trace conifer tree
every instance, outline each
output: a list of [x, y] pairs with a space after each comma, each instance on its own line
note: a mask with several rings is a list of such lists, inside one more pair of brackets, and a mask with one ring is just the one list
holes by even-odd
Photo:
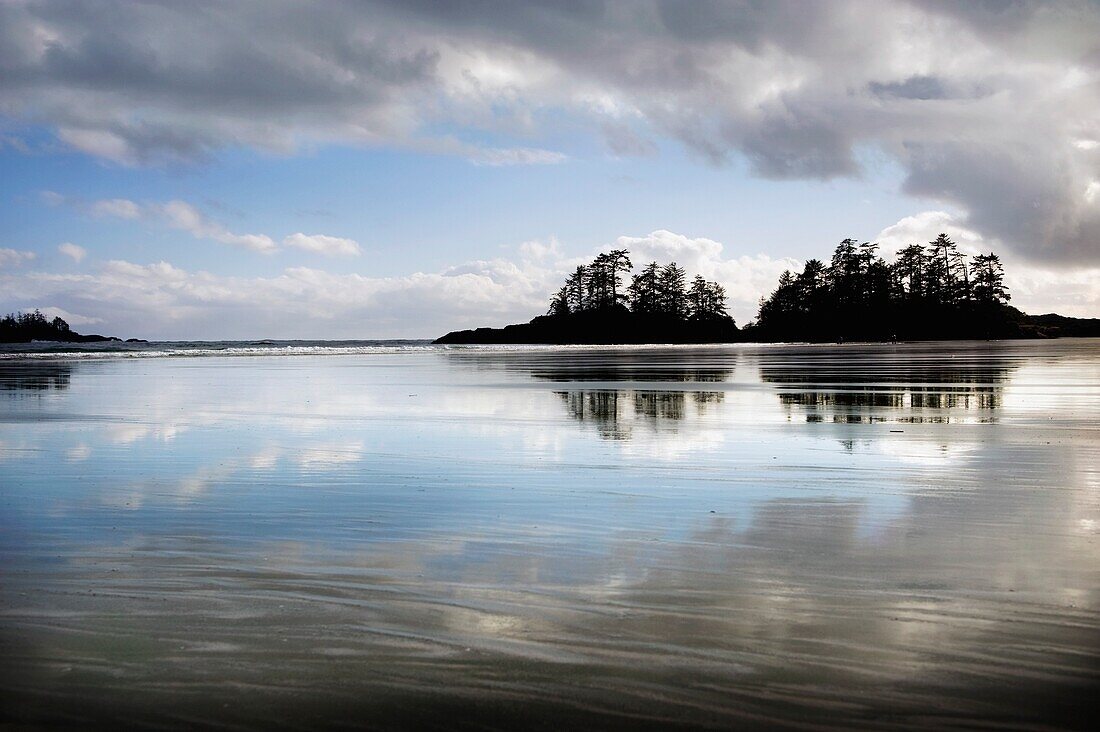
[[673, 261], [661, 269], [658, 284], [658, 300], [661, 313], [676, 318], [684, 318], [687, 314], [687, 306], [685, 288], [685, 282], [686, 272]]

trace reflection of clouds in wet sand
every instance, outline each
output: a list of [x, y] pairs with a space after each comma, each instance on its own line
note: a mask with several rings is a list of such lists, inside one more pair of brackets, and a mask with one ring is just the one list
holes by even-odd
[[150, 434], [152, 429], [147, 426], [138, 424], [121, 424], [109, 426], [106, 431], [111, 442], [117, 445], [128, 445], [144, 438]]
[[325, 443], [299, 449], [296, 459], [297, 464], [304, 469], [325, 469], [341, 467], [356, 463], [364, 459], [365, 445], [360, 441], [338, 443]]
[[5, 461], [36, 456], [38, 451], [36, 447], [21, 438], [18, 442], [4, 440], [0, 440], [0, 461]]
[[274, 446], [269, 446], [262, 449], [251, 457], [249, 461], [249, 467], [255, 471], [265, 471], [273, 469], [278, 463], [282, 454], [282, 450]]
[[65, 455], [66, 460], [72, 462], [78, 462], [86, 460], [91, 456], [92, 452], [91, 448], [83, 444], [79, 444], [66, 450]]
[[226, 486], [246, 486], [272, 470], [285, 454], [289, 454], [300, 469], [307, 473], [343, 470], [363, 459], [365, 450], [361, 442], [319, 443], [291, 450], [273, 446], [264, 447], [250, 456], [223, 460], [196, 468], [191, 473], [175, 479], [160, 479], [108, 484], [101, 493], [101, 502], [107, 505], [133, 510], [158, 499], [178, 503], [193, 503], [201, 499], [211, 491]]
[[[654, 542], [651, 532], [616, 531], [598, 550], [584, 550], [585, 537], [514, 529], [493, 537], [456, 529], [403, 541], [322, 544], [282, 540], [235, 548], [185, 537], [150, 539], [146, 547], [100, 548], [120, 569], [96, 590], [110, 601], [141, 590], [151, 601], [129, 617], [124, 630], [86, 597], [58, 598], [71, 612], [57, 624], [79, 623], [86, 632], [127, 639], [155, 631], [165, 639], [142, 666], [128, 666], [124, 673], [135, 682], [169, 667], [186, 679], [210, 672], [205, 644], [230, 644], [240, 652], [216, 666], [219, 677], [262, 688], [291, 673], [301, 694], [324, 695], [336, 673], [368, 700], [396, 683], [416, 693], [463, 688], [485, 703], [509, 696], [527, 700], [576, 692], [572, 684], [596, 684], [600, 692], [587, 700], [588, 713], [616, 716], [625, 704], [646, 720], [676, 714], [689, 721], [738, 720], [750, 708], [759, 723], [811, 713], [824, 723], [888, 713], [901, 724], [919, 724], [930, 706], [959, 723], [995, 712], [1005, 719], [1057, 722], [1074, 704], [1075, 685], [1088, 684], [1093, 656], [1083, 644], [1100, 632], [1099, 600], [1087, 584], [1099, 557], [1090, 535], [1052, 530], [1046, 520], [1072, 510], [1070, 490], [1054, 491], [1035, 502], [1026, 482], [1012, 479], [1014, 461], [993, 453], [973, 468], [998, 478], [1010, 491], [969, 491], [947, 506], [939, 497], [918, 495], [880, 531], [869, 537], [859, 531], [864, 507], [860, 501], [776, 499], [762, 502], [745, 521], [702, 515], [681, 538]], [[116, 665], [111, 643], [84, 657], [86, 669]], [[1034, 520], [1047, 528], [1039, 533], [1020, 529]]]
[[846, 449], [853, 451], [860, 450], [885, 455], [900, 463], [918, 466], [946, 466], [963, 461], [974, 455], [981, 447], [975, 442], [960, 441], [955, 443], [930, 441], [920, 436], [910, 436], [909, 438], [881, 439], [857, 441], [852, 440], [844, 442]]
[[[95, 458], [56, 463], [61, 481], [46, 475], [39, 460], [8, 461], [4, 526], [22, 531], [4, 549], [1, 689], [42, 713], [75, 716], [94, 699], [127, 724], [226, 722], [309, 727], [319, 720], [382, 719], [386, 703], [410, 729], [409, 714], [517, 728], [543, 710], [553, 726], [766, 726], [777, 721], [838, 727], [1063, 726], [1094, 691], [1100, 634], [1097, 527], [1100, 523], [1100, 379], [1093, 364], [1078, 370], [1068, 344], [1003, 345], [650, 349], [651, 353], [526, 354], [464, 358], [427, 354], [380, 359], [258, 359], [246, 369], [212, 360], [75, 370], [68, 390], [7, 402], [23, 423], [0, 423], [5, 444], [47, 455]], [[128, 399], [102, 397], [98, 387], [128, 378]], [[44, 419], [24, 435], [26, 416], [69, 414], [73, 421]], [[510, 704], [527, 716], [501, 716]]]

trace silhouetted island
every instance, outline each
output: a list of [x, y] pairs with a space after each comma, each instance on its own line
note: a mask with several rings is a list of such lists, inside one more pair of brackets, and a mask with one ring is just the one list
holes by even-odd
[[722, 286], [698, 276], [687, 286], [685, 270], [674, 262], [662, 267], [653, 261], [632, 277], [630, 286], [624, 287], [622, 276], [633, 269], [627, 250], [615, 250], [597, 256], [590, 265], [578, 267], [552, 299], [548, 313], [525, 324], [511, 325], [499, 329], [483, 328], [449, 333], [435, 343], [549, 343], [553, 344], [666, 343], [728, 342], [738, 338], [737, 326], [726, 310], [726, 295]]
[[801, 273], [784, 272], [772, 294], [761, 299], [757, 319], [740, 330], [727, 313], [723, 286], [697, 275], [688, 287], [684, 270], [674, 262], [662, 267], [653, 261], [631, 277], [630, 285], [624, 288], [622, 277], [633, 270], [627, 249], [598, 255], [590, 265], [578, 267], [552, 299], [548, 313], [521, 325], [454, 331], [434, 341], [441, 344], [611, 344], [804, 341], [808, 342], [1031, 338], [1070, 336], [1100, 336], [1100, 319], [1080, 319], [1051, 314], [1030, 316], [1011, 306], [1000, 258], [992, 252], [967, 258], [945, 233], [926, 245], [913, 244], [900, 251], [892, 264], [878, 256], [878, 244], [845, 239], [837, 246], [828, 265], [814, 258], [807, 261]]
[[83, 335], [72, 331], [66, 321], [59, 317], [49, 319], [36, 309], [34, 312], [9, 314], [0, 319], [0, 343], [28, 343], [33, 341], [86, 342], [120, 341], [119, 338], [102, 336], [97, 334]]

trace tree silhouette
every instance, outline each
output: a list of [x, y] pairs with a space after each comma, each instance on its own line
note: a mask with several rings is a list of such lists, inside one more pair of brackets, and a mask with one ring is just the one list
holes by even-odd
[[965, 301], [969, 296], [969, 281], [965, 257], [958, 249], [955, 243], [946, 234], [942, 233], [929, 245], [928, 255], [929, 259], [926, 274], [926, 288], [932, 298], [937, 300], [940, 304], [950, 306]]
[[0, 320], [0, 342], [29, 342], [33, 340], [55, 341], [66, 341], [71, 339], [73, 335], [69, 325], [58, 316], [49, 321], [46, 316], [37, 309], [28, 313], [10, 313]]
[[674, 262], [662, 267], [658, 280], [658, 300], [661, 313], [672, 318], [681, 319], [685, 318], [687, 314], [687, 299], [685, 289], [686, 271]]
[[1011, 299], [1004, 284], [1004, 271], [998, 256], [992, 252], [987, 255], [979, 254], [972, 258], [973, 283], [972, 288], [973, 297], [976, 302], [984, 304], [1005, 304]]
[[600, 329], [614, 329], [616, 337], [636, 342], [656, 339], [660, 342], [700, 342], [708, 340], [730, 340], [736, 332], [736, 324], [728, 314], [725, 288], [720, 284], [696, 275], [689, 290], [685, 289], [686, 271], [674, 262], [661, 266], [653, 260], [631, 277], [628, 287], [622, 287], [624, 275], [631, 272], [632, 264], [628, 250], [620, 249], [598, 254], [589, 265], [577, 267], [551, 299], [545, 318], [554, 322], [552, 340], [604, 341], [611, 336]]
[[708, 282], [700, 275], [696, 275], [687, 294], [687, 299], [690, 319], [696, 321], [703, 321], [729, 317], [725, 305], [726, 296], [725, 289], [718, 282]]
[[995, 254], [975, 256], [970, 263], [947, 234], [941, 234], [926, 247], [913, 243], [900, 250], [891, 265], [878, 256], [878, 244], [846, 239], [836, 246], [828, 268], [817, 260], [808, 260], [801, 275], [783, 272], [774, 291], [762, 300], [754, 330], [770, 339], [827, 340], [850, 338], [884, 340], [898, 337], [961, 337], [1019, 333], [1020, 312], [1007, 308], [1008, 296], [1001, 263]]
[[630, 273], [632, 266], [627, 249], [613, 250], [607, 254], [607, 266], [609, 271], [610, 301], [612, 306], [621, 304], [628, 298], [621, 290], [621, 275]]
[[687, 298], [689, 313], [689, 317], [693, 319], [700, 319], [706, 317], [708, 310], [708, 284], [704, 278], [700, 275], [696, 275], [687, 294]]
[[565, 316], [570, 314], [571, 310], [569, 302], [569, 290], [568, 286], [562, 286], [559, 290], [552, 298], [548, 312], [548, 315], [557, 316]]
[[918, 244], [912, 244], [907, 246], [898, 253], [897, 259], [891, 268], [896, 286], [903, 297], [909, 300], [918, 300], [924, 296], [925, 288], [925, 274], [927, 267], [927, 257], [924, 247]]
[[567, 303], [571, 312], [579, 312], [585, 309], [586, 302], [585, 297], [587, 286], [587, 269], [583, 266], [578, 266], [568, 279], [565, 285], [567, 292]]
[[648, 263], [638, 274], [633, 276], [631, 284], [628, 290], [631, 310], [636, 313], [645, 314], [654, 314], [661, 311], [659, 292], [660, 268], [656, 261]]

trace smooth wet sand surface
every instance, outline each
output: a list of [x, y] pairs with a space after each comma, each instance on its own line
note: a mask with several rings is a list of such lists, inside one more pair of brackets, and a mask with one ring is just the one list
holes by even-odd
[[607, 349], [431, 350], [371, 355], [218, 357], [0, 363], [0, 721], [17, 727], [411, 728], [1095, 728], [1100, 651], [1100, 340], [1047, 342]]

